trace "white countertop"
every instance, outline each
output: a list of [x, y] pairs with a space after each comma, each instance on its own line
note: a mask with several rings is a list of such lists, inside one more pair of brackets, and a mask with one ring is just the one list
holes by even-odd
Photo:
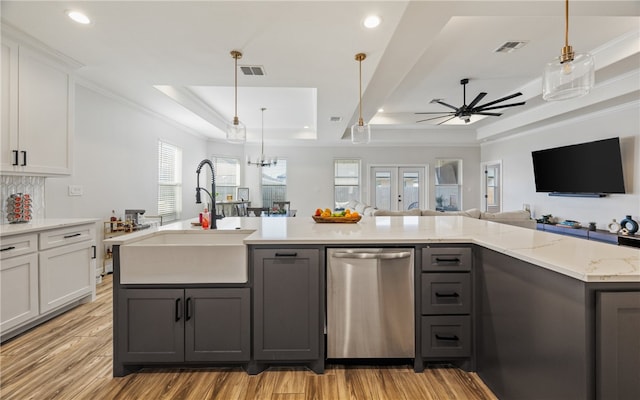
[[100, 219], [82, 218], [66, 218], [64, 219], [43, 219], [33, 220], [27, 223], [5, 224], [0, 224], [0, 237], [20, 234], [31, 233], [52, 229], [98, 222]]
[[[419, 217], [415, 216], [395, 217], [364, 217], [356, 224], [335, 223], [323, 224], [315, 223], [311, 217], [297, 217], [293, 218], [275, 217], [258, 218], [254, 217], [229, 217], [217, 221], [219, 230], [233, 230], [254, 231], [243, 241], [249, 245], [264, 244], [286, 246], [290, 244], [339, 244], [343, 245], [421, 243], [473, 243], [586, 282], [640, 282], [640, 249], [597, 242], [482, 220], [458, 216]], [[190, 220], [162, 226], [106, 240], [111, 244], [123, 244], [160, 231], [208, 232], [192, 225]]]

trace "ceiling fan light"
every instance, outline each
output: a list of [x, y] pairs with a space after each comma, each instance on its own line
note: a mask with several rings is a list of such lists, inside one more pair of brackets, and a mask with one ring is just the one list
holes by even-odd
[[576, 98], [588, 94], [594, 86], [595, 78], [595, 64], [593, 56], [589, 54], [575, 54], [572, 58], [562, 63], [562, 57], [557, 58], [546, 64], [543, 76], [543, 99], [547, 101], [555, 101]]

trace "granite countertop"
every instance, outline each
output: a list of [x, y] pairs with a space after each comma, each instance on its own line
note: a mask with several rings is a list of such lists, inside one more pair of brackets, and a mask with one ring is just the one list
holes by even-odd
[[12, 235], [30, 233], [34, 233], [45, 230], [53, 229], [98, 222], [100, 219], [84, 218], [62, 218], [58, 219], [39, 219], [33, 220], [27, 223], [5, 224], [0, 224], [0, 237], [4, 237]]
[[[372, 244], [473, 243], [501, 253], [586, 282], [640, 282], [640, 249], [591, 241], [509, 225], [458, 216], [419, 217], [415, 216], [394, 216], [390, 217], [364, 217], [356, 224], [327, 224], [315, 223], [311, 217], [280, 218], [230, 217], [218, 221], [218, 230], [239, 230], [252, 232], [243, 242], [248, 245], [277, 245], [284, 246], [293, 244], [354, 245]], [[208, 231], [192, 225], [192, 219], [142, 231], [107, 240], [108, 244], [123, 244], [158, 232], [169, 231], [200, 232], [205, 235]]]

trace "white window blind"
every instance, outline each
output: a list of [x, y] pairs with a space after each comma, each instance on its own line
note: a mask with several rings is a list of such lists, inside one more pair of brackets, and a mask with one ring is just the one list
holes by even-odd
[[169, 221], [179, 219], [182, 208], [181, 200], [182, 196], [181, 193], [182, 173], [181, 169], [182, 161], [181, 149], [165, 142], [159, 141], [158, 144], [158, 215], [162, 216], [164, 221]]
[[233, 199], [236, 199], [237, 193], [237, 189], [240, 185], [240, 160], [236, 158], [224, 157], [218, 157], [214, 156], [213, 159], [216, 184], [216, 192], [218, 193], [217, 200], [226, 200], [228, 195], [231, 195]]
[[355, 200], [360, 201], [360, 160], [356, 159], [336, 159], [334, 162], [334, 199], [336, 208], [344, 208], [350, 200]]

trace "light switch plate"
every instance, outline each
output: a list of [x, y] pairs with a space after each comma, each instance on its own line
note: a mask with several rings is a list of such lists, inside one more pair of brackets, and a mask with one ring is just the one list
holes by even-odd
[[71, 196], [82, 196], [83, 194], [83, 187], [80, 185], [69, 185], [68, 188], [68, 195]]

